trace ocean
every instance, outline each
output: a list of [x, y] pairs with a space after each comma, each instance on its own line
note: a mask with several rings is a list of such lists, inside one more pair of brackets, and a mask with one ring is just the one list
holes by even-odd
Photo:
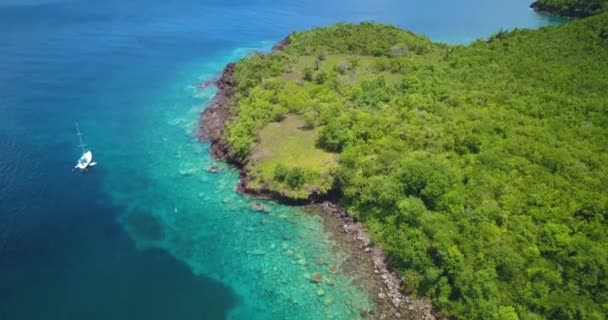
[[[224, 65], [256, 51], [265, 51], [290, 32], [341, 22], [378, 21], [409, 29], [438, 41], [464, 44], [505, 29], [538, 27], [563, 21], [531, 12], [528, 0], [415, 1], [411, 0], [353, 1], [178, 0], [172, 1], [0, 0], [0, 319], [184, 319], [357, 319], [361, 310], [374, 308], [368, 292], [356, 284], [358, 276], [341, 271], [340, 267], [350, 256], [336, 244], [318, 217], [296, 208], [269, 203], [270, 215], [251, 211], [251, 200], [234, 192], [239, 173], [209, 157], [208, 145], [195, 138], [200, 114], [215, 92], [215, 88], [199, 89], [196, 85], [219, 75]], [[74, 127], [77, 120], [98, 165], [86, 173], [71, 170], [81, 153]], [[335, 286], [318, 286], [308, 280], [316, 271], [335, 281]], [[218, 164], [222, 172], [211, 174], [205, 168]]]

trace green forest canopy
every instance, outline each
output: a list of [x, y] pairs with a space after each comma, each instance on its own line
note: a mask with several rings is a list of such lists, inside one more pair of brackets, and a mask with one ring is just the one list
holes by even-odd
[[268, 123], [282, 119], [286, 114], [296, 114], [319, 130], [318, 146], [339, 154], [339, 164], [333, 182], [349, 212], [364, 222], [375, 242], [380, 243], [407, 284], [405, 290], [431, 298], [445, 315], [476, 319], [605, 319], [608, 313], [608, 75], [608, 13], [553, 27], [502, 32], [465, 46], [444, 45], [391, 26], [372, 23], [344, 24], [291, 34], [288, 49], [271, 55], [256, 54], [239, 62], [236, 68], [237, 87], [235, 117], [228, 125], [226, 139], [243, 159], [254, 148], [258, 134]]

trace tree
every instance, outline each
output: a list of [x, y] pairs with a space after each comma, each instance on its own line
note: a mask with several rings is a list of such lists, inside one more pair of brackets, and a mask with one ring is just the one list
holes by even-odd
[[323, 84], [326, 80], [327, 79], [327, 75], [324, 71], [320, 71], [316, 73], [314, 78], [315, 82], [315, 83], [319, 84]]
[[303, 79], [307, 81], [312, 81], [313, 75], [313, 70], [311, 68], [307, 67], [303, 69]]
[[274, 173], [274, 180], [280, 182], [284, 182], [286, 179], [288, 175], [289, 171], [289, 169], [282, 164], [278, 164], [275, 166]]
[[299, 167], [295, 167], [290, 169], [285, 177], [285, 181], [289, 188], [293, 190], [300, 188], [305, 184], [305, 173], [303, 169]]

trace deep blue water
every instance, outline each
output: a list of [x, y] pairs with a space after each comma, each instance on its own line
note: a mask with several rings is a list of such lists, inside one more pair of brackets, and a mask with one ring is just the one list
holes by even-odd
[[[266, 216], [250, 212], [247, 201], [232, 190], [238, 175], [227, 167], [218, 175], [207, 174], [203, 168], [212, 162], [205, 147], [194, 138], [199, 113], [215, 91], [200, 91], [193, 85], [217, 75], [225, 63], [244, 57], [253, 50], [265, 50], [289, 32], [337, 22], [373, 20], [397, 25], [445, 42], [465, 43], [505, 28], [540, 26], [559, 22], [530, 12], [528, 0], [498, 1], [469, 0], [461, 1], [368, 0], [308, 1], [190, 1], [114, 1], [10, 1], [0, 1], [0, 319], [282, 319], [354, 318], [358, 309], [372, 307], [364, 289], [349, 285], [353, 275], [335, 273], [336, 287], [312, 287], [307, 278], [313, 272], [327, 272], [312, 261], [320, 256], [338, 266], [347, 254], [337, 249], [317, 218], [290, 208], [273, 205], [273, 214]], [[84, 175], [70, 170], [79, 154], [73, 125], [77, 119], [100, 165]]]

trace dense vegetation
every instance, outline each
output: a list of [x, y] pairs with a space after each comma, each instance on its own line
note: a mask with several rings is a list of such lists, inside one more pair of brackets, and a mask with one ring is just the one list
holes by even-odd
[[540, 11], [544, 11], [567, 17], [586, 17], [598, 14], [608, 9], [608, 0], [538, 0], [532, 4], [532, 7]]
[[[255, 55], [236, 64], [237, 87], [235, 118], [228, 124], [227, 140], [243, 159], [249, 156], [260, 131], [269, 123], [282, 120], [287, 114], [297, 114], [311, 127], [319, 129], [318, 147], [340, 154], [339, 167], [334, 175], [335, 186], [351, 213], [364, 222], [376, 241], [382, 245], [412, 293], [430, 297], [445, 315], [469, 319], [604, 319], [608, 315], [608, 114], [608, 13], [554, 27], [503, 32], [466, 46], [444, 46], [391, 26], [368, 23], [357, 25], [342, 24], [291, 35], [288, 49], [271, 55]], [[276, 170], [276, 179], [284, 179], [291, 169], [288, 162]], [[294, 188], [306, 182], [294, 181]]]

